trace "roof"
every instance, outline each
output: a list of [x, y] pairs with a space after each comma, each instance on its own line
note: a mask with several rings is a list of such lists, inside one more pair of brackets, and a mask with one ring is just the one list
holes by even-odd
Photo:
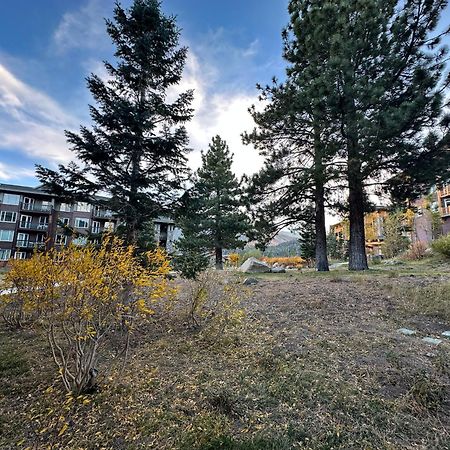
[[0, 191], [3, 191], [24, 194], [29, 194], [51, 196], [53, 195], [45, 191], [40, 187], [42, 186], [33, 187], [27, 186], [15, 185], [0, 183]]

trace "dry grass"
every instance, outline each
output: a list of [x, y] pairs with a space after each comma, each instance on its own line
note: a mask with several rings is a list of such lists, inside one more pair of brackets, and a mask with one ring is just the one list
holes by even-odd
[[384, 278], [368, 274], [358, 277], [310, 277], [260, 280], [246, 304], [247, 318], [242, 328], [229, 332], [212, 342], [184, 326], [182, 321], [167, 320], [137, 331], [134, 337], [133, 355], [126, 373], [112, 372], [99, 392], [88, 398], [68, 400], [53, 379], [45, 342], [31, 332], [14, 333], [2, 330], [0, 336], [0, 448], [120, 449], [251, 450], [326, 449], [444, 449], [450, 446], [449, 341], [434, 349], [422, 342], [419, 337], [406, 337], [395, 331], [401, 326], [415, 327], [421, 333], [438, 334], [450, 323], [404, 308], [405, 298], [397, 298], [393, 293], [398, 289], [414, 289], [430, 283], [430, 279], [415, 277]]

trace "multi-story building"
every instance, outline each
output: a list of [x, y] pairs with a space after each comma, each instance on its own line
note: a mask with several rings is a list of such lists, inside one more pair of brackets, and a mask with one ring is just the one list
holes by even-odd
[[[365, 224], [366, 244], [366, 250], [369, 255], [374, 256], [380, 256], [382, 253], [382, 243], [384, 239], [384, 226], [383, 228], [384, 221], [388, 213], [386, 208], [382, 207], [377, 207], [375, 211], [365, 214], [364, 220]], [[344, 220], [331, 226], [330, 231], [335, 236], [338, 241], [349, 241], [350, 237], [349, 224], [349, 220]]]
[[441, 216], [443, 222], [442, 227], [443, 234], [450, 234], [450, 184], [445, 184], [441, 189], [437, 190], [437, 196], [438, 206]]
[[[70, 244], [85, 245], [89, 240], [94, 241], [105, 231], [115, 229], [117, 225], [117, 220], [112, 212], [100, 206], [82, 202], [71, 204], [66, 203], [38, 187], [36, 188], [4, 184], [0, 184], [0, 262], [4, 263], [11, 258], [24, 259], [30, 256], [35, 249], [47, 249], [51, 247], [58, 247]], [[173, 252], [173, 243], [180, 234], [173, 221], [168, 218], [155, 219], [155, 237], [160, 246]]]

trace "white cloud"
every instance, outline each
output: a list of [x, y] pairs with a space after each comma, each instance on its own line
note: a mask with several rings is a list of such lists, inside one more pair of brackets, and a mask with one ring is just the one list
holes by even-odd
[[255, 173], [261, 166], [263, 159], [253, 147], [243, 145], [240, 133], [253, 129], [254, 123], [248, 111], [249, 106], [256, 101], [256, 97], [241, 90], [233, 90], [222, 92], [214, 92], [218, 79], [217, 67], [204, 60], [200, 61], [196, 54], [191, 50], [188, 57], [182, 82], [176, 89], [177, 94], [187, 89], [194, 89], [194, 118], [186, 125], [190, 138], [190, 145], [194, 150], [190, 156], [190, 166], [196, 170], [201, 164], [200, 150], [206, 150], [213, 136], [218, 134], [226, 141], [234, 155], [234, 162], [233, 169], [238, 176]]
[[102, 47], [106, 47], [109, 41], [106, 35], [105, 26], [103, 18], [111, 13], [112, 2], [106, 2], [103, 0], [89, 0], [79, 9], [64, 14], [61, 21], [55, 31], [53, 37], [53, 41], [55, 48], [58, 52], [63, 53], [69, 50], [81, 48], [95, 50]]
[[68, 113], [56, 102], [45, 94], [29, 86], [20, 80], [4, 66], [0, 63], [0, 133], [2, 137], [0, 141], [0, 148], [11, 150], [16, 149], [30, 157], [44, 159], [53, 162], [67, 162], [71, 157], [64, 135], [64, 128], [78, 127], [78, 121]]
[[34, 170], [24, 168], [10, 165], [0, 162], [0, 181], [6, 181], [8, 182], [16, 180], [20, 181], [27, 177], [34, 177]]

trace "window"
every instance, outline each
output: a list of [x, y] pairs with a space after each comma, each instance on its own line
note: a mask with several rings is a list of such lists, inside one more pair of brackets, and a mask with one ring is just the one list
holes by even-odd
[[66, 217], [61, 217], [60, 216], [59, 221], [63, 226], [69, 226], [70, 224], [70, 218]]
[[14, 257], [16, 259], [26, 259], [27, 254], [25, 253], [27, 252], [15, 252]]
[[19, 246], [29, 242], [29, 234], [25, 233], [18, 233], [17, 238], [17, 245], [19, 245]]
[[55, 244], [58, 245], [66, 245], [67, 241], [67, 236], [59, 234], [58, 233], [55, 237]]
[[85, 212], [90, 212], [91, 210], [91, 206], [89, 203], [85, 202], [77, 202], [76, 205], [76, 211]]
[[5, 211], [1, 211], [0, 214], [0, 221], [3, 222], [10, 222], [15, 223], [17, 219], [17, 213], [15, 212]]
[[72, 243], [75, 245], [84, 246], [86, 245], [88, 240], [86, 236], [80, 236], [72, 240]]
[[22, 205], [23, 209], [28, 210], [32, 210], [34, 205], [34, 199], [28, 197], [24, 197], [23, 200]]
[[83, 229], [89, 228], [89, 219], [79, 218], [75, 218], [75, 227], [78, 228], [85, 228]]
[[72, 210], [72, 205], [65, 203], [61, 203], [59, 209], [59, 211], [67, 212], [71, 212]]
[[14, 237], [14, 231], [12, 230], [0, 230], [0, 241], [8, 242], [12, 242]]
[[46, 230], [48, 227], [48, 217], [46, 216], [41, 216], [39, 219], [39, 224], [38, 229], [41, 230]]
[[10, 259], [11, 255], [11, 250], [9, 249], [0, 249], [0, 261], [5, 261]]
[[100, 222], [96, 221], [93, 221], [92, 224], [92, 233], [100, 233], [101, 231], [101, 226]]
[[21, 215], [20, 222], [20, 227], [23, 228], [31, 228], [32, 221], [32, 217], [30, 216], [25, 215]]
[[114, 231], [114, 222], [105, 222], [104, 229], [107, 231]]
[[5, 193], [4, 195], [3, 193], [3, 204], [12, 205], [19, 205], [20, 201], [20, 195], [13, 194], [9, 194]]

